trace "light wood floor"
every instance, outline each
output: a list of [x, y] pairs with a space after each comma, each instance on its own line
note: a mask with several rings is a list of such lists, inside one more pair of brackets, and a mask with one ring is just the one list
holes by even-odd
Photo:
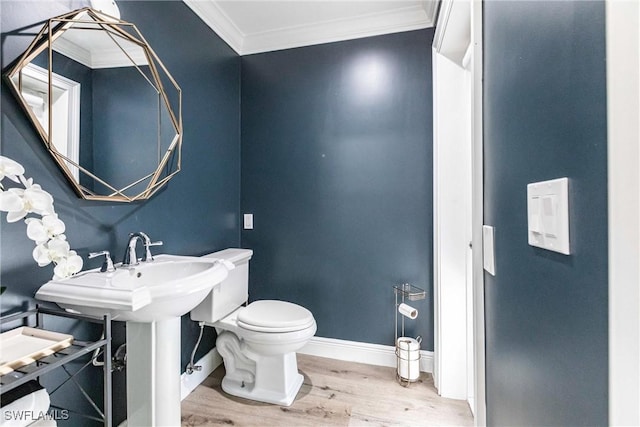
[[217, 369], [182, 402], [182, 426], [214, 426], [221, 425], [244, 426], [382, 426], [433, 426], [438, 425], [473, 426], [473, 418], [466, 402], [442, 398], [437, 395], [431, 375], [423, 373], [420, 380], [406, 388], [398, 384], [395, 379], [395, 369], [341, 361], [298, 354], [298, 368], [305, 378], [304, 383], [294, 403], [289, 408], [246, 400], [224, 394], [220, 386], [224, 371], [223, 365]]

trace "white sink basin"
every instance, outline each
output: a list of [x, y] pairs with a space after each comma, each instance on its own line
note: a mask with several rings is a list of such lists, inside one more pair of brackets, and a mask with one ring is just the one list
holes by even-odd
[[100, 272], [99, 269], [90, 270], [62, 280], [52, 280], [40, 287], [35, 296], [39, 300], [53, 302], [66, 309], [88, 315], [101, 316], [110, 312], [113, 320], [139, 322], [154, 322], [179, 317], [187, 313], [200, 303], [209, 293], [214, 286], [226, 278], [228, 274], [227, 268], [215, 259], [172, 255], [156, 255], [153, 261], [129, 267], [119, 267], [113, 272]]

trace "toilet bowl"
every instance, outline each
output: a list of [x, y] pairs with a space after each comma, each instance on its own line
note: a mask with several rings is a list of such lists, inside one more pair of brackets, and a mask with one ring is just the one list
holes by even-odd
[[224, 361], [226, 372], [222, 382], [222, 389], [228, 394], [253, 400], [286, 406], [291, 405], [303, 383], [303, 377], [297, 370], [296, 351], [303, 347], [316, 332], [316, 324], [310, 312], [302, 307], [288, 302], [273, 300], [260, 300], [252, 303], [235, 311], [213, 325], [218, 332], [216, 347]]
[[248, 298], [248, 263], [253, 251], [241, 249], [228, 249], [206, 256], [230, 261], [235, 267], [221, 284], [213, 289], [210, 295], [197, 307], [191, 313], [192, 320], [199, 321], [216, 328], [217, 333], [216, 348], [223, 359], [226, 372], [222, 382], [222, 388], [227, 394], [258, 401], [286, 406], [292, 404], [303, 382], [303, 377], [297, 369], [296, 351], [303, 347], [315, 333], [317, 328], [315, 320], [311, 312], [303, 307], [289, 302], [277, 300], [259, 300], [243, 307]]
[[273, 355], [294, 352], [303, 347], [316, 332], [316, 323], [310, 311], [303, 307], [289, 302], [274, 300], [260, 300], [240, 308], [213, 325], [217, 328], [233, 332], [245, 341], [250, 348], [259, 353], [267, 355]]

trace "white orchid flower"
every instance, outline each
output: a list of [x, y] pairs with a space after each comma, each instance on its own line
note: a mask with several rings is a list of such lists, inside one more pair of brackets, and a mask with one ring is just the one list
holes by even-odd
[[32, 255], [34, 259], [37, 263], [39, 267], [44, 267], [52, 262], [51, 256], [50, 258], [49, 250], [46, 244], [39, 244], [33, 249]]
[[30, 185], [26, 189], [12, 188], [6, 191], [12, 193], [21, 198], [22, 204], [18, 209], [13, 209], [8, 211], [7, 218], [7, 222], [16, 222], [22, 219], [29, 213], [35, 213], [39, 215], [48, 215], [54, 213], [53, 202], [53, 197], [47, 192], [41, 189], [39, 185], [31, 183], [31, 180], [27, 181], [24, 181]]
[[0, 190], [0, 211], [9, 212], [22, 210], [23, 206], [23, 202], [20, 194], [14, 191], [9, 190], [5, 191]]
[[44, 243], [58, 235], [64, 233], [65, 229], [65, 224], [58, 218], [57, 214], [51, 214], [43, 217], [41, 220], [36, 218], [28, 218], [24, 221], [27, 225], [27, 235], [30, 239], [35, 241], [37, 245]]
[[32, 254], [34, 259], [40, 267], [46, 266], [52, 262], [58, 263], [69, 256], [70, 252], [70, 248], [69, 244], [66, 240], [66, 236], [62, 234], [57, 236], [45, 243], [39, 244], [37, 245]]
[[51, 239], [48, 243], [48, 246], [51, 257], [52, 260], [57, 263], [62, 259], [70, 256], [70, 251], [71, 251], [69, 243], [66, 241], [66, 237], [64, 234], [60, 234]]
[[[36, 243], [32, 256], [41, 268], [55, 262], [54, 278], [62, 278], [70, 276], [80, 271], [83, 264], [82, 258], [75, 251], [71, 250], [64, 234], [65, 226], [54, 211], [52, 196], [38, 185], [33, 183], [33, 178], [26, 179], [24, 175], [25, 171], [22, 165], [4, 156], [0, 156], [0, 211], [7, 212], [7, 222], [15, 222], [21, 220], [30, 213], [39, 214], [42, 218], [28, 218], [24, 221], [27, 225], [27, 236]], [[5, 190], [1, 182], [5, 177], [24, 186], [24, 189], [15, 187]]]
[[63, 278], [68, 277], [78, 272], [82, 269], [83, 263], [82, 257], [78, 256], [76, 252], [72, 250], [69, 252], [67, 257], [63, 258], [59, 261], [54, 269], [54, 279], [59, 279]]
[[24, 167], [20, 164], [9, 158], [0, 155], [0, 182], [6, 177], [15, 182], [19, 182], [18, 177], [25, 173]]

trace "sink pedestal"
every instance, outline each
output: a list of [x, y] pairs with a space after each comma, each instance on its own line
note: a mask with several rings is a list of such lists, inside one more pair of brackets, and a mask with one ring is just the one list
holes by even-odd
[[181, 421], [180, 366], [181, 320], [179, 316], [171, 319], [147, 323], [127, 322], [126, 332], [127, 350], [127, 366], [126, 370], [127, 392], [127, 426], [179, 426]]

